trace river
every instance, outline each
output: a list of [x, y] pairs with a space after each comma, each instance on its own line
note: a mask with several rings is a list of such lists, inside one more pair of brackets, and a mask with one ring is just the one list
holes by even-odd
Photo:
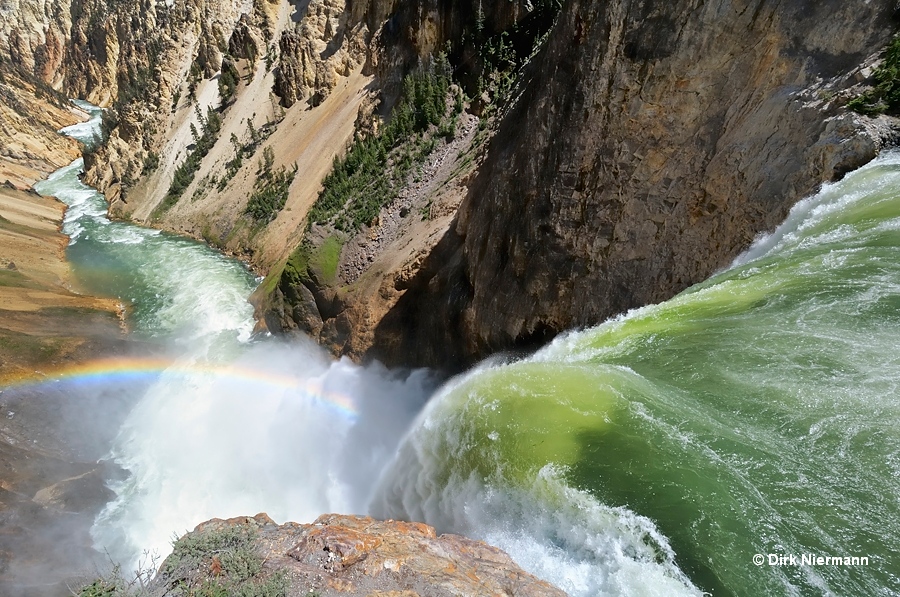
[[[107, 219], [104, 198], [78, 180], [80, 160], [54, 174], [37, 188], [69, 204], [64, 231], [72, 237], [68, 256], [85, 288], [123, 300], [132, 334], [163, 349], [166, 357], [110, 359], [80, 370], [111, 379], [140, 373], [147, 380], [110, 453], [131, 475], [113, 485], [117, 496], [95, 520], [95, 546], [128, 563], [138, 562], [144, 549], [166, 554], [172, 537], [209, 518], [268, 512], [275, 520], [308, 522], [327, 510], [414, 519], [490, 542], [508, 551], [521, 566], [575, 595], [894, 595], [900, 589], [900, 378], [900, 154], [889, 153], [797, 205], [781, 228], [760, 239], [730, 267], [666, 302], [642, 308], [589, 329], [568, 333], [530, 357], [513, 363], [488, 362], [436, 388], [428, 372], [397, 372], [332, 360], [310, 343], [287, 344], [272, 338], [251, 339], [252, 311], [246, 300], [257, 282], [246, 268], [197, 242]], [[89, 124], [66, 132], [86, 140], [96, 134], [99, 111]]]

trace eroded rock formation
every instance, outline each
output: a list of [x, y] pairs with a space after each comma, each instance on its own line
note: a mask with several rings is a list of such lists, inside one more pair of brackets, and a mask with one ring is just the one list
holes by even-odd
[[[894, 2], [888, 2], [716, 1], [700, 5], [684, 0], [664, 6], [644, 0], [566, 1], [544, 49], [531, 60], [511, 93], [512, 109], [502, 115], [482, 165], [477, 140], [453, 153], [449, 170], [433, 163], [358, 234], [343, 238], [336, 277], [309, 274], [301, 284], [280, 272], [307, 232], [306, 217], [332, 164], [355, 134], [371, 132], [397, 96], [401, 76], [434, 53], [447, 48], [460, 84], [471, 93], [470, 113], [479, 114], [486, 104], [477, 81], [493, 36], [506, 31], [513, 45], [524, 43], [531, 18], [553, 2], [423, 2], [313, 0], [290, 5], [268, 1], [142, 3], [113, 10], [95, 0], [49, 3], [33, 0], [0, 30], [0, 47], [42, 82], [101, 101], [117, 97], [119, 122], [106, 149], [89, 162], [89, 181], [106, 191], [115, 214], [195, 236], [248, 259], [259, 271], [274, 275], [258, 304], [273, 331], [309, 330], [338, 354], [456, 370], [491, 352], [539, 345], [565, 329], [595, 324], [624, 310], [670, 297], [727, 264], [759, 233], [774, 227], [798, 198], [873, 157], [894, 135], [890, 123], [850, 114], [843, 106], [897, 26]], [[263, 223], [249, 218], [245, 210], [258, 176], [259, 152], [275, 149], [274, 167], [299, 167], [282, 210]], [[195, 145], [190, 129], [210, 107], [223, 113], [222, 131], [181, 194], [160, 210], [177, 170]], [[217, 86], [223, 67], [236, 74], [236, 94], [220, 106]]]
[[506, 116], [456, 220], [398, 304], [379, 324], [372, 354], [396, 363], [460, 366], [494, 351], [538, 344], [566, 329], [594, 324], [628, 309], [666, 299], [729, 263], [759, 233], [777, 226], [797, 199], [871, 159], [894, 134], [844, 110], [842, 92], [857, 82], [855, 76], [867, 57], [883, 48], [897, 27], [894, 2], [717, 1], [698, 4], [687, 0], [664, 4], [640, 0], [594, 1], [568, 1], [546, 49], [534, 61], [533, 75], [516, 107]]

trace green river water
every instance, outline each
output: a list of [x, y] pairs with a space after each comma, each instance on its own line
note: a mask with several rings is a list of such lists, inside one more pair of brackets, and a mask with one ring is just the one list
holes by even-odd
[[[157, 371], [110, 452], [132, 476], [112, 486], [118, 496], [98, 518], [93, 534], [99, 549], [128, 560], [150, 546], [165, 553], [170, 537], [206, 519], [267, 511], [278, 520], [307, 521], [328, 510], [419, 520], [488, 541], [508, 551], [520, 565], [575, 595], [900, 595], [900, 245], [900, 154], [888, 154], [797, 205], [781, 228], [759, 241], [731, 267], [667, 302], [639, 309], [594, 328], [568, 333], [527, 359], [511, 363], [490, 361], [432, 391], [426, 377], [327, 360], [316, 348], [249, 339], [253, 313], [245, 300], [256, 283], [244, 267], [194, 242], [106, 219], [103, 197], [77, 180], [80, 162], [53, 175], [41, 190], [67, 201], [66, 232], [74, 238], [68, 254], [87, 288], [125, 300], [134, 334], [178, 347], [179, 371]], [[868, 557], [868, 564], [817, 564], [818, 557]], [[769, 565], [772, 557], [786, 556], [785, 565]], [[91, 127], [71, 134], [93, 135]]]
[[[402, 450], [394, 477], [385, 484], [384, 512], [407, 514], [453, 527], [465, 493], [447, 492], [444, 487], [476, 484], [483, 503], [502, 492], [523, 492], [528, 495], [486, 509], [479, 524], [495, 528], [497, 511], [521, 510], [519, 524], [569, 556], [559, 556], [568, 565], [606, 560], [603, 574], [572, 579], [566, 588], [578, 592], [671, 594], [665, 579], [680, 576], [667, 562], [673, 562], [698, 587], [715, 595], [896, 595], [900, 590], [900, 204], [900, 155], [886, 155], [798, 205], [775, 234], [760, 240], [729, 269], [661, 304], [643, 308], [589, 330], [568, 334], [523, 362], [487, 368], [458, 380], [433, 402]], [[802, 556], [869, 556], [869, 565], [800, 565]], [[630, 554], [647, 565], [636, 577], [621, 565], [628, 557], [609, 557], [609, 550]], [[591, 549], [590, 529], [599, 535], [621, 534], [614, 544], [600, 541], [608, 553]], [[769, 565], [769, 554], [797, 557], [795, 565]], [[655, 529], [635, 521], [625, 511], [609, 512], [610, 506], [651, 519]], [[515, 543], [508, 528], [497, 528], [500, 543]], [[757, 553], [766, 558], [760, 567], [752, 561]]]

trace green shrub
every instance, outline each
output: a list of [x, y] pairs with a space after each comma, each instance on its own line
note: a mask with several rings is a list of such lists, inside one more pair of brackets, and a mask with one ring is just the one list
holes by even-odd
[[847, 104], [847, 108], [862, 114], [871, 116], [886, 112], [891, 113], [900, 113], [900, 35], [892, 40], [886, 49], [883, 61], [874, 71], [873, 76], [875, 86], [859, 96], [850, 100]]
[[259, 223], [267, 223], [275, 219], [285, 204], [288, 196], [289, 188], [293, 181], [297, 171], [296, 163], [291, 170], [284, 167], [274, 171], [274, 152], [270, 146], [263, 151], [263, 157], [260, 161], [253, 193], [249, 199], [244, 212]]
[[[160, 574], [168, 586], [179, 586], [188, 588], [187, 594], [200, 595], [206, 597], [282, 597], [287, 591], [287, 581], [283, 574], [277, 573], [267, 577], [263, 576], [262, 559], [256, 554], [253, 544], [256, 534], [254, 529], [242, 524], [188, 534], [174, 543], [172, 555], [166, 560]], [[212, 572], [214, 559], [218, 568], [217, 572]], [[195, 571], [203, 571], [198, 576]]]
[[226, 57], [223, 61], [218, 83], [218, 89], [223, 107], [234, 98], [240, 77], [235, 64], [231, 58]]
[[142, 169], [142, 175], [146, 175], [151, 173], [157, 169], [160, 162], [159, 155], [152, 151], [148, 153], [143, 162]]
[[77, 593], [71, 592], [78, 597], [150, 597], [149, 587], [156, 570], [156, 557], [150, 557], [145, 551], [144, 558], [139, 564], [139, 568], [131, 579], [127, 581], [121, 572], [121, 566], [116, 565], [105, 575], [84, 586]]
[[203, 77], [203, 70], [196, 58], [190, 67], [188, 79], [189, 82], [188, 87], [188, 98], [192, 101], [196, 99], [196, 90], [197, 86]]
[[[220, 554], [225, 554], [243, 560], [250, 557], [246, 552], [250, 548], [255, 535], [252, 529], [246, 526], [234, 525], [218, 529], [188, 534], [174, 542], [172, 554], [166, 559], [162, 570], [163, 574], [174, 574], [180, 569], [194, 569], [205, 559]], [[227, 569], [222, 561], [223, 570]]]
[[77, 597], [113, 597], [125, 594], [122, 586], [108, 579], [101, 578], [96, 580], [89, 585], [82, 588]]
[[427, 67], [404, 78], [400, 97], [393, 109], [388, 121], [379, 134], [356, 140], [343, 157], [334, 159], [332, 170], [323, 181], [323, 188], [309, 215], [309, 222], [321, 224], [329, 223], [339, 230], [351, 231], [371, 222], [383, 206], [393, 200], [413, 166], [423, 162], [434, 146], [433, 136], [428, 133], [433, 126], [444, 136], [452, 135], [441, 125], [449, 119], [446, 104], [450, 81], [450, 68], [445, 56], [441, 56]]
[[264, 574], [263, 561], [254, 549], [255, 529], [244, 525], [235, 525], [195, 532], [182, 537], [173, 544], [173, 551], [151, 585], [152, 568], [138, 574], [133, 581], [125, 581], [116, 565], [111, 573], [81, 588], [76, 594], [80, 597], [148, 597], [160, 594], [180, 594], [201, 597], [285, 597], [289, 583], [284, 573]]

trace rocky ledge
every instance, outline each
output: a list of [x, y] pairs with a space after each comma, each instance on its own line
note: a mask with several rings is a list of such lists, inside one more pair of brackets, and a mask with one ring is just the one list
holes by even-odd
[[481, 542], [450, 534], [437, 536], [433, 527], [419, 523], [375, 520], [369, 517], [326, 514], [311, 524], [287, 523], [279, 526], [264, 513], [253, 517], [242, 517], [225, 520], [214, 519], [202, 524], [176, 542], [173, 552], [163, 563], [148, 592], [154, 595], [180, 595], [209, 590], [213, 594], [247, 594], [327, 597], [353, 595], [387, 597], [418, 597], [496, 595], [513, 596], [565, 596], [562, 591], [521, 570], [505, 552]]

